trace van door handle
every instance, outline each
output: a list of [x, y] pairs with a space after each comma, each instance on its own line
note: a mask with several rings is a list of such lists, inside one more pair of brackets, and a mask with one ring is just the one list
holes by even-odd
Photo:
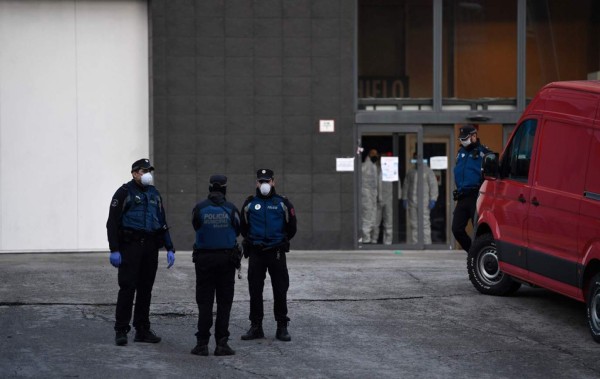
[[526, 200], [523, 194], [520, 194], [518, 198], [518, 201], [522, 203], [525, 203], [526, 201]]
[[541, 205], [540, 204], [535, 196], [531, 201], [532, 205], [537, 206]]

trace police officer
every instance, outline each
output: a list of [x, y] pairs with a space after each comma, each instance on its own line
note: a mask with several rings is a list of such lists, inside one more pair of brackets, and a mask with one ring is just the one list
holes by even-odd
[[476, 211], [476, 203], [479, 190], [482, 183], [481, 167], [484, 155], [490, 151], [486, 146], [482, 145], [477, 137], [477, 131], [473, 125], [466, 125], [460, 128], [459, 140], [462, 145], [458, 152], [454, 173], [456, 188], [453, 199], [457, 201], [453, 216], [452, 229], [453, 234], [463, 249], [468, 252], [472, 242], [470, 237], [466, 231], [466, 227], [470, 219], [473, 224]]
[[287, 328], [289, 320], [287, 316], [287, 292], [289, 285], [289, 278], [285, 253], [289, 251], [289, 242], [296, 233], [296, 217], [294, 207], [288, 199], [276, 193], [274, 175], [273, 170], [260, 168], [257, 172], [256, 195], [250, 197], [244, 202], [241, 213], [241, 233], [244, 238], [244, 256], [249, 257], [248, 277], [250, 300], [250, 314], [251, 328], [240, 338], [245, 341], [264, 337], [262, 322], [264, 314], [263, 309], [263, 288], [267, 270], [272, 281], [274, 304], [274, 315], [277, 322], [276, 338], [282, 341], [291, 341]]
[[225, 199], [227, 182], [227, 177], [223, 175], [212, 175], [209, 180], [209, 194], [207, 199], [197, 204], [193, 210], [192, 222], [195, 232], [195, 241], [193, 254], [196, 276], [196, 300], [199, 312], [198, 317], [197, 345], [192, 349], [191, 354], [208, 356], [208, 344], [213, 318], [212, 312], [214, 299], [216, 293], [217, 311], [215, 326], [215, 333], [216, 347], [214, 351], [215, 356], [234, 355], [235, 351], [228, 345], [230, 313], [234, 296], [235, 270], [239, 265], [241, 258], [236, 239], [240, 232], [240, 217], [238, 209]]
[[167, 224], [161, 196], [157, 189], [152, 185], [153, 179], [152, 172], [154, 168], [148, 159], [140, 159], [133, 163], [131, 170], [133, 179], [119, 188], [115, 193], [111, 202], [108, 220], [106, 225], [110, 251], [110, 262], [114, 267], [118, 267], [118, 283], [120, 288], [118, 294], [114, 329], [116, 333], [115, 343], [120, 346], [128, 344], [127, 335], [129, 331], [134, 298], [135, 296], [135, 310], [133, 316], [133, 325], [136, 330], [134, 342], [158, 343], [162, 340], [150, 328], [149, 311], [153, 286], [158, 264], [158, 249], [164, 246], [167, 250], [167, 268], [171, 267], [175, 260], [174, 250]]

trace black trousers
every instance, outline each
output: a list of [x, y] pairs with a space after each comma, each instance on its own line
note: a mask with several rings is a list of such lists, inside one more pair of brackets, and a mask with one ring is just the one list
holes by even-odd
[[465, 230], [470, 219], [474, 226], [474, 220], [476, 209], [477, 194], [463, 196], [458, 200], [453, 214], [452, 227], [452, 231], [454, 236], [464, 250], [468, 252], [471, 246], [472, 240]]
[[134, 298], [135, 296], [135, 308], [133, 318], [133, 324], [134, 328], [150, 328], [149, 312], [152, 294], [152, 290], [158, 266], [158, 249], [156, 241], [151, 238], [143, 238], [138, 240], [122, 244], [121, 249], [122, 262], [118, 270], [118, 283], [120, 288], [118, 294], [116, 310], [116, 320], [114, 328], [117, 331], [123, 330], [129, 331]]
[[195, 260], [196, 284], [196, 300], [198, 307], [198, 322], [197, 326], [198, 330], [196, 334], [197, 340], [206, 344], [211, 336], [210, 329], [213, 323], [213, 304], [216, 295], [217, 307], [217, 313], [215, 323], [215, 338], [217, 341], [225, 337], [229, 337], [229, 325], [230, 313], [234, 296], [235, 276], [235, 265], [231, 254], [226, 252], [210, 252], [197, 254]]
[[276, 321], [290, 321], [287, 317], [287, 291], [289, 287], [289, 278], [286, 260], [286, 254], [282, 253], [258, 251], [250, 253], [249, 258], [248, 277], [250, 300], [250, 314], [249, 318], [252, 323], [261, 323], [264, 316], [263, 301], [263, 295], [264, 281], [266, 277], [266, 272], [268, 271], [271, 279], [274, 302], [274, 316]]

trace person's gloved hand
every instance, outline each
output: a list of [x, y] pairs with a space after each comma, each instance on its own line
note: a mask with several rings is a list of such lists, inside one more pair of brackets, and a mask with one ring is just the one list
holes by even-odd
[[430, 210], [434, 208], [436, 203], [436, 200], [430, 200], [429, 203], [429, 208]]
[[405, 209], [409, 208], [408, 207], [408, 200], [406, 199], [405, 198], [402, 202], [404, 210]]
[[109, 259], [111, 264], [112, 265], [117, 268], [121, 265], [122, 260], [121, 255], [119, 251], [114, 251], [116, 252], [111, 252], [110, 255]]
[[167, 253], [167, 261], [168, 265], [167, 268], [171, 268], [174, 265], [175, 261], [175, 254], [173, 251], [169, 250]]

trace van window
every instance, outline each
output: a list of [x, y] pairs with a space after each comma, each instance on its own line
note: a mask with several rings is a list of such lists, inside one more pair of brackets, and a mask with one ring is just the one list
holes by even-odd
[[546, 119], [540, 130], [537, 158], [535, 182], [537, 186], [550, 188], [556, 190], [574, 194], [582, 195], [585, 177], [583, 174], [587, 163], [587, 154], [591, 137], [591, 129], [575, 123], [567, 123], [552, 119]]
[[506, 149], [502, 158], [500, 176], [503, 178], [508, 178], [520, 181], [526, 182], [528, 179], [531, 157], [536, 129], [537, 129], [537, 119], [530, 119], [522, 122], [518, 127], [509, 145]]

